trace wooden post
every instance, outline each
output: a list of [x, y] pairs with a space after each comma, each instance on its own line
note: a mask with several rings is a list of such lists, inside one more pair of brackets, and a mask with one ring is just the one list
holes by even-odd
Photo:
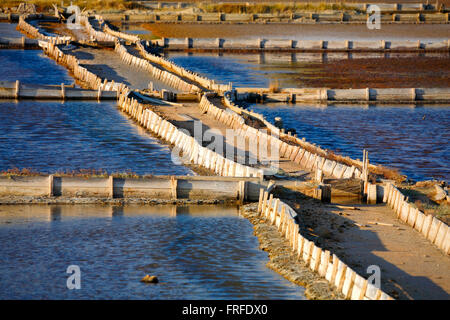
[[20, 95], [20, 81], [18, 80], [16, 80], [15, 87], [15, 99], [18, 100]]
[[280, 222], [278, 227], [278, 231], [281, 232], [282, 230], [285, 219], [286, 212], [285, 211], [285, 205], [282, 205], [281, 210]]
[[109, 177], [108, 185], [109, 193], [109, 197], [113, 199], [114, 197], [114, 178], [111, 174]]
[[241, 186], [240, 189], [240, 199], [241, 203], [245, 203], [244, 202], [247, 198], [247, 191], [248, 185], [247, 181], [240, 181]]
[[54, 195], [53, 193], [54, 177], [52, 173], [50, 176], [49, 174], [49, 179], [48, 192], [48, 196], [51, 197]]
[[323, 181], [323, 171], [321, 169], [317, 169], [315, 173], [315, 182], [320, 183], [324, 182]]
[[326, 203], [330, 203], [331, 201], [331, 184], [322, 184], [319, 186], [321, 190], [321, 202]]
[[65, 98], [65, 87], [64, 83], [61, 83], [61, 93], [62, 99], [64, 102]]
[[270, 194], [267, 206], [268, 211], [267, 209], [264, 213], [264, 217], [267, 221], [267, 219], [270, 215], [270, 211], [272, 210], [273, 200], [273, 194]]
[[416, 90], [415, 88], [411, 88], [411, 97], [412, 101], [416, 101]]
[[370, 88], [366, 88], [366, 101], [370, 101]]
[[264, 193], [262, 205], [261, 210], [260, 216], [264, 214], [265, 212], [266, 204], [267, 206], [268, 193], [266, 190]]
[[367, 203], [370, 204], [376, 204], [377, 202], [377, 186], [376, 184], [372, 184], [366, 183], [368, 184], [367, 191]]
[[257, 211], [258, 215], [261, 213], [262, 201], [263, 201], [264, 193], [264, 189], [262, 188], [260, 188], [260, 192], [259, 197], [258, 207]]
[[174, 200], [178, 199], [177, 198], [177, 179], [174, 179], [176, 178], [172, 176], [171, 179], [171, 198]]
[[279, 199], [277, 198], [274, 205], [272, 214], [271, 221], [270, 221], [272, 225], [276, 224], [276, 219], [278, 212]]

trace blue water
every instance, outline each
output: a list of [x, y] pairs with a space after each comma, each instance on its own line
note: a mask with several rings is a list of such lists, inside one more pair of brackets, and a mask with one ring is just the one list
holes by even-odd
[[434, 106], [419, 107], [383, 106], [372, 107], [354, 106], [325, 107], [301, 106], [289, 106], [278, 104], [274, 105], [252, 105], [251, 108], [265, 116], [272, 124], [275, 117], [282, 117], [285, 128], [295, 128], [299, 137], [305, 137], [307, 141], [312, 142], [343, 155], [361, 159], [363, 149], [368, 149], [370, 161], [399, 169], [402, 173], [413, 179], [422, 180], [435, 178], [450, 181], [450, 147], [448, 143], [450, 139], [450, 108]]
[[258, 69], [253, 61], [256, 56], [251, 56], [250, 60], [246, 60], [247, 56], [227, 55], [223, 56], [199, 55], [191, 55], [187, 56], [178, 54], [170, 53], [169, 57], [171, 61], [188, 69], [203, 75], [220, 83], [227, 84], [232, 81], [234, 87], [268, 87], [270, 80], [264, 73]]
[[0, 81], [14, 81], [18, 80], [23, 83], [40, 84], [59, 84], [64, 83], [69, 84], [74, 82], [74, 79], [70, 77], [66, 69], [51, 59], [46, 57], [42, 50], [0, 50], [0, 59], [1, 63], [0, 72]]
[[130, 171], [140, 174], [191, 174], [190, 170], [183, 166], [175, 165], [172, 161], [170, 148], [161, 144], [116, 108], [115, 102], [82, 102], [72, 101], [64, 103], [52, 101], [41, 102], [24, 100], [19, 102], [6, 101], [0, 101], [0, 170], [29, 168], [41, 172], [50, 173], [83, 169], [105, 170], [110, 173]]
[[[258, 239], [252, 235], [252, 226], [248, 220], [239, 216], [237, 207], [202, 206], [196, 207], [154, 206], [126, 207], [80, 206], [0, 206], [0, 299], [304, 299], [304, 288], [291, 283], [265, 266], [268, 261], [267, 253], [258, 249]], [[69, 275], [65, 272], [70, 264], [79, 266], [81, 274], [80, 281], [81, 289], [68, 290], [66, 284]], [[159, 284], [146, 284], [139, 282], [146, 274], [155, 275], [159, 278]]]

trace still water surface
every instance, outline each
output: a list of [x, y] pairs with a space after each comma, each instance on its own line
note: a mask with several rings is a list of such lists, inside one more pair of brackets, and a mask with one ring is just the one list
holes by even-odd
[[192, 173], [190, 169], [173, 163], [170, 149], [159, 142], [117, 109], [115, 102], [90, 102], [70, 101], [62, 103], [55, 101], [22, 101], [18, 102], [6, 101], [0, 101], [0, 158], [0, 170], [29, 168], [36, 171], [50, 173], [83, 169], [105, 170], [109, 173], [131, 171], [141, 175], [148, 174], [157, 174], [161, 175], [172, 174], [184, 175]]
[[58, 64], [54, 61], [46, 56], [41, 50], [0, 50], [0, 81], [14, 81], [18, 80], [23, 83], [38, 84], [50, 84], [57, 85], [63, 83], [69, 84], [74, 82], [74, 79], [70, 77], [66, 69]]
[[[205, 206], [148, 206], [132, 207], [78, 206], [2, 206], [0, 210], [0, 299], [304, 299], [304, 288], [291, 283], [266, 267], [268, 260], [267, 253], [258, 249], [258, 240], [252, 233], [252, 226], [248, 220], [239, 216], [237, 207]], [[81, 272], [81, 290], [68, 290], [66, 286], [67, 275], [66, 270], [69, 265], [79, 265]], [[145, 274], [156, 275], [159, 279], [159, 284], [144, 284], [139, 281]]]
[[355, 159], [362, 159], [362, 149], [368, 149], [370, 161], [399, 169], [401, 173], [405, 174], [409, 177], [417, 180], [432, 179], [443, 179], [450, 182], [450, 147], [448, 143], [450, 139], [450, 108], [446, 106], [428, 106], [424, 107], [404, 106], [378, 106], [374, 107], [358, 106], [336, 106], [320, 107], [310, 106], [273, 104], [271, 105], [252, 105], [251, 108], [262, 114], [273, 123], [275, 117], [282, 117], [285, 128], [295, 128], [299, 137], [305, 137], [307, 141], [313, 142], [323, 147]]

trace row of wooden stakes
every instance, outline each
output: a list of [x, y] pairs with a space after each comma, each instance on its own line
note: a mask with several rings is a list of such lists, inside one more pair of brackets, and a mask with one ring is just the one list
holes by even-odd
[[116, 43], [115, 50], [120, 56], [123, 61], [128, 64], [144, 70], [150, 73], [152, 77], [178, 90], [185, 92], [201, 92], [200, 88], [194, 84], [189, 83], [174, 74], [162, 69], [158, 68], [154, 66], [149, 62], [145, 59], [140, 58], [130, 54], [124, 46], [117, 42]]
[[66, 66], [73, 74], [76, 79], [84, 84], [84, 86], [90, 89], [98, 90], [98, 98], [100, 101], [101, 97], [102, 91], [117, 91], [122, 90], [126, 86], [122, 83], [115, 83], [114, 80], [110, 81], [106, 79], [103, 80], [98, 76], [80, 65], [78, 61], [75, 56], [70, 55], [66, 54], [59, 49], [55, 44], [51, 43], [44, 43], [43, 46], [44, 52], [58, 63]]
[[392, 300], [394, 299], [358, 274], [344, 263], [334, 254], [315, 245], [315, 243], [302, 236], [299, 230], [299, 226], [295, 219], [297, 213], [289, 206], [271, 194], [263, 189], [260, 189], [259, 201], [257, 211], [258, 215], [268, 223], [275, 226], [284, 238], [288, 240], [293, 253], [297, 256], [298, 260], [302, 260], [311, 270], [323, 277], [348, 299], [355, 300]]
[[226, 91], [231, 90], [231, 84], [227, 85], [215, 83], [215, 81], [207, 78], [196, 73], [186, 69], [163, 57], [159, 57], [147, 51], [141, 42], [136, 42], [136, 45], [141, 54], [148, 60], [154, 63], [162, 66], [167, 69], [172, 71], [178, 75], [185, 78], [189, 79], [189, 80], [199, 84], [203, 87], [209, 90], [221, 93]]
[[161, 117], [151, 110], [147, 108], [136, 100], [128, 97], [128, 92], [126, 90], [119, 95], [119, 105], [122, 110], [127, 113], [143, 127], [147, 129], [157, 136], [175, 146], [176, 151], [183, 151], [176, 155], [181, 157], [185, 162], [192, 163], [213, 171], [219, 176], [242, 177], [262, 177], [264, 172], [260, 169], [240, 164], [226, 158], [210, 149], [204, 147], [189, 135], [184, 133], [171, 123]]
[[422, 234], [427, 239], [445, 253], [445, 254], [450, 255], [450, 229], [448, 225], [431, 215], [426, 215], [417, 208], [407, 201], [407, 199], [397, 187], [390, 183], [388, 183], [384, 190], [384, 197], [383, 201], [391, 208], [395, 211], [398, 219], [399, 219]]
[[69, 36], [48, 36], [41, 33], [38, 28], [37, 28], [33, 26], [27, 22], [28, 16], [29, 15], [20, 15], [19, 20], [17, 28], [27, 34], [34, 38], [47, 41], [51, 43], [58, 44], [62, 44], [70, 42], [73, 39]]

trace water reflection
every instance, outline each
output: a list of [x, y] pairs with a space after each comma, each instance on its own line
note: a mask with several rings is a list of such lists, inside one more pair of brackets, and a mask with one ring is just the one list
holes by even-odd
[[105, 170], [111, 173], [131, 171], [141, 175], [146, 174], [192, 174], [190, 170], [182, 166], [176, 165], [172, 162], [170, 149], [160, 143], [118, 110], [114, 102], [105, 102], [101, 103], [72, 101], [63, 103], [55, 101], [40, 101], [0, 102], [0, 170], [5, 170], [15, 168], [28, 168], [47, 173], [85, 169]]
[[[266, 267], [268, 258], [266, 253], [258, 249], [258, 241], [252, 234], [252, 226], [247, 220], [239, 216], [238, 207], [210, 206], [128, 206], [120, 207], [84, 205], [66, 206], [25, 205], [21, 206], [0, 206], [0, 240], [3, 245], [0, 251], [0, 299], [304, 299], [304, 289], [287, 281]], [[80, 265], [82, 289], [69, 291], [66, 286], [67, 275], [65, 271], [70, 264]], [[159, 285], [147, 285], [138, 281], [146, 274], [157, 275], [160, 280]]]
[[42, 50], [0, 50], [0, 59], [1, 63], [0, 70], [0, 81], [14, 81], [18, 80], [23, 83], [40, 84], [51, 84], [55, 85], [63, 83], [70, 84], [74, 82], [65, 68], [59, 65], [54, 61], [46, 57]]

